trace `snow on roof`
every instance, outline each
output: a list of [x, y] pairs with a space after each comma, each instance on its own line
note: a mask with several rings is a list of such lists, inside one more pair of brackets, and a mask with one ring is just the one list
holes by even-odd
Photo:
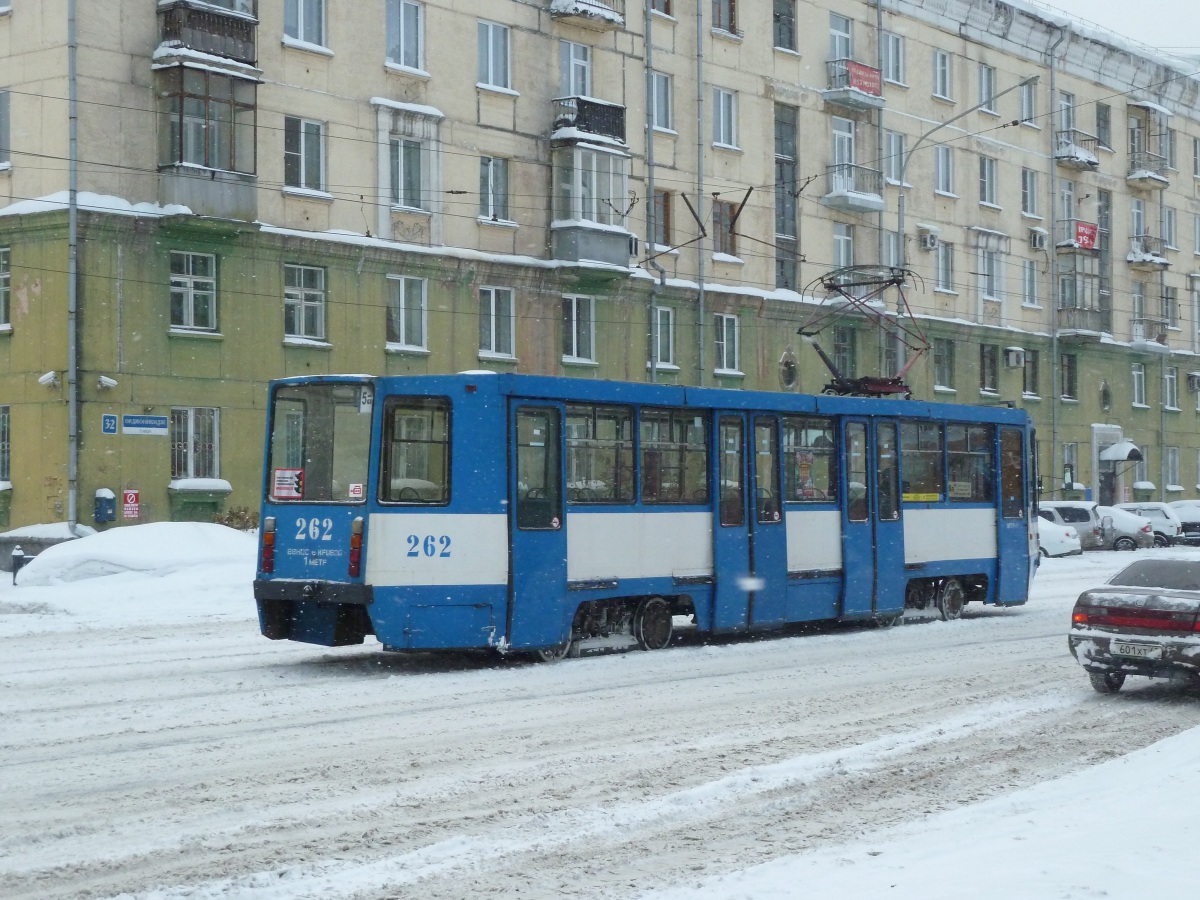
[[37, 524], [20, 527], [0, 534], [0, 538], [9, 539], [67, 540], [96, 534], [95, 530], [85, 525], [77, 525], [78, 534], [73, 534], [67, 522], [60, 522], [56, 523]]
[[[78, 208], [85, 211], [105, 212], [124, 215], [160, 217], [174, 215], [192, 215], [192, 210], [186, 206], [175, 204], [163, 205], [151, 202], [132, 202], [118, 197], [87, 192], [78, 192], [77, 197]], [[69, 191], [61, 191], [38, 198], [22, 200], [0, 209], [0, 215], [23, 215], [68, 209]]]

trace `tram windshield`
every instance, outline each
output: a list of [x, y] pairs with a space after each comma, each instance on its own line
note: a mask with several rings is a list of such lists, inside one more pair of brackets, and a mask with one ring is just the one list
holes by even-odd
[[373, 390], [371, 385], [321, 382], [301, 385], [283, 385], [277, 388], [272, 398], [270, 447], [267, 492], [270, 500], [280, 502], [320, 502], [355, 503], [364, 502], [370, 455]]

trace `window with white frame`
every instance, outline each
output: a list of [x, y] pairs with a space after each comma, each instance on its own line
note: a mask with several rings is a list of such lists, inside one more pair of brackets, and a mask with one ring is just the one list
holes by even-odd
[[736, 205], [730, 201], [714, 200], [712, 207], [712, 221], [713, 253], [737, 258], [737, 237], [734, 220]]
[[671, 307], [654, 307], [652, 311], [652, 326], [651, 343], [655, 354], [654, 361], [655, 365], [670, 366], [675, 364], [674, 353], [674, 334], [675, 312]]
[[562, 40], [560, 44], [560, 89], [563, 96], [570, 97], [590, 97], [592, 88], [591, 75], [591, 49], [588, 45]]
[[1060, 389], [1062, 399], [1078, 400], [1078, 362], [1077, 355], [1072, 353], [1062, 353], [1060, 357]]
[[323, 123], [291, 116], [284, 118], [284, 182], [286, 187], [321, 192], [325, 190], [324, 160], [325, 156], [325, 127]]
[[1026, 82], [1021, 85], [1020, 92], [1020, 117], [1023, 124], [1036, 125], [1037, 114], [1036, 109], [1036, 83]]
[[387, 279], [388, 295], [386, 338], [387, 343], [402, 348], [423, 350], [427, 348], [427, 279], [413, 277], [389, 275]]
[[738, 319], [737, 315], [715, 314], [715, 321], [715, 367], [718, 371], [739, 372], [738, 344], [739, 336]]
[[1131, 368], [1131, 401], [1134, 406], [1146, 406], [1145, 381], [1145, 366], [1141, 363], [1132, 363]]
[[171, 479], [219, 478], [219, 410], [215, 408], [173, 408], [171, 412], [170, 429]]
[[626, 184], [628, 169], [628, 158], [622, 154], [610, 153], [580, 145], [570, 145], [554, 149], [552, 156], [556, 183], [555, 198], [555, 220], [582, 220], [602, 225], [623, 226], [627, 207]]
[[1178, 401], [1178, 367], [1165, 367], [1163, 371], [1163, 404], [1166, 409], [1176, 410], [1179, 408]]
[[1200, 255], [1200, 215], [1193, 215], [1193, 251], [1194, 255]]
[[956, 290], [954, 279], [954, 245], [948, 242], [939, 241], [935, 250], [936, 260], [936, 270], [935, 289], [943, 291], [952, 292]]
[[424, 61], [424, 4], [411, 0], [386, 0], [386, 59], [388, 63], [405, 68], [419, 71], [423, 69]]
[[654, 128], [662, 130], [673, 130], [673, 79], [669, 74], [658, 72], [652, 72], [652, 119]]
[[1143, 460], [1133, 462], [1132, 470], [1132, 476], [1135, 483], [1142, 482], [1149, 482], [1149, 458], [1148, 447], [1139, 447], [1143, 455]]
[[901, 179], [905, 153], [905, 135], [892, 131], [885, 131], [884, 135], [885, 147], [885, 154], [884, 165], [885, 177], [890, 183], [899, 184]]
[[1022, 299], [1022, 305], [1030, 307], [1039, 307], [1038, 276], [1037, 260], [1027, 260], [1022, 261], [1022, 280], [1023, 284]]
[[673, 0], [652, 0], [652, 10], [667, 16], [673, 16]]
[[1180, 451], [1178, 447], [1164, 447], [1166, 474], [1166, 490], [1182, 490], [1181, 484], [1180, 461]]
[[1177, 214], [1175, 208], [1165, 207], [1162, 209], [1163, 215], [1163, 235], [1164, 241], [1167, 247], [1173, 249], [1177, 249]]
[[955, 373], [954, 342], [946, 338], [933, 338], [934, 383], [936, 387], [953, 390], [955, 386]]
[[1103, 103], [1095, 103], [1096, 117], [1096, 134], [1099, 146], [1109, 149], [1113, 146], [1112, 140], [1111, 107]]
[[1163, 149], [1162, 154], [1165, 158], [1168, 168], [1177, 169], [1177, 134], [1175, 129], [1169, 127], [1163, 132], [1162, 145]]
[[835, 269], [854, 265], [854, 226], [843, 223], [834, 223], [833, 230], [833, 261]]
[[712, 28], [731, 34], [738, 34], [738, 12], [737, 7], [739, 0], [713, 0], [712, 14], [713, 18], [712, 23]]
[[978, 99], [980, 111], [995, 113], [996, 77], [996, 71], [995, 67], [981, 63], [978, 68], [979, 88], [979, 95]]
[[318, 267], [284, 264], [285, 337], [325, 340], [325, 270]]
[[0, 326], [11, 326], [11, 306], [10, 302], [11, 292], [11, 248], [0, 248]]
[[1039, 202], [1038, 197], [1038, 171], [1027, 168], [1022, 168], [1022, 178], [1021, 182], [1022, 196], [1022, 214], [1032, 217], [1038, 217]]
[[1169, 328], [1178, 328], [1180, 319], [1179, 313], [1178, 290], [1175, 286], [1162, 286], [1161, 291], [1161, 315]]
[[885, 231], [884, 240], [884, 258], [885, 264], [894, 267], [902, 267], [900, 234], [897, 231]]
[[655, 189], [653, 204], [653, 229], [652, 240], [655, 245], [665, 248], [673, 246], [673, 192]]
[[563, 296], [562, 309], [562, 334], [563, 342], [562, 353], [564, 361], [595, 361], [594, 332], [595, 303], [593, 298], [585, 296]]
[[1130, 198], [1130, 221], [1131, 233], [1133, 237], [1138, 238], [1142, 237], [1146, 235], [1146, 222], [1145, 201], [1140, 198]]
[[949, 52], [934, 48], [933, 55], [933, 96], [942, 99], [952, 99], [952, 57]]
[[935, 149], [935, 189], [938, 194], [954, 195], [953, 158], [953, 151], [951, 147], [944, 145], [938, 145]]
[[775, 48], [795, 51], [797, 47], [796, 38], [796, 0], [773, 0], [773, 39]]
[[393, 136], [390, 140], [391, 199], [393, 206], [414, 209], [425, 209], [427, 205], [425, 185], [425, 163], [426, 149], [423, 142], [415, 138]]
[[515, 343], [514, 336], [515, 314], [514, 291], [510, 288], [486, 286], [479, 289], [480, 317], [479, 352], [483, 354], [510, 358], [515, 356]]
[[979, 251], [980, 281], [980, 288], [982, 299], [990, 301], [999, 302], [1002, 298], [1002, 266], [1000, 250], [986, 247], [981, 247]]
[[284, 9], [284, 32], [287, 37], [313, 45], [325, 46], [325, 0], [285, 0]]
[[503, 158], [484, 156], [480, 158], [480, 200], [479, 217], [492, 221], [510, 221], [509, 204], [509, 173], [508, 160]]
[[905, 77], [905, 47], [903, 35], [884, 32], [881, 39], [882, 63], [882, 75], [885, 80], [894, 83], [903, 84]]
[[995, 206], [998, 200], [997, 187], [997, 159], [983, 155], [979, 159], [979, 203]]
[[170, 253], [170, 275], [171, 327], [208, 331], [216, 330], [216, 283], [214, 255], [175, 251]]
[[0, 482], [11, 482], [11, 440], [10, 407], [6, 405], [0, 405]]
[[847, 17], [830, 12], [830, 43], [829, 60], [848, 60], [853, 58], [853, 40], [852, 21]]
[[1200, 179], [1200, 137], [1195, 137], [1192, 139], [1193, 147], [1193, 176]]
[[732, 147], [737, 147], [737, 93], [720, 88], [714, 87], [713, 92], [713, 141], [717, 146]]
[[1059, 130], [1066, 132], [1073, 130], [1075, 126], [1075, 96], [1072, 92], [1059, 91], [1058, 103]]
[[1073, 180], [1061, 178], [1058, 180], [1059, 216], [1063, 221], [1070, 222], [1076, 218], [1076, 186]]
[[1027, 349], [1024, 355], [1023, 378], [1023, 393], [1032, 396], [1039, 396], [1039, 352], [1034, 349]]
[[478, 21], [478, 83], [483, 86], [511, 90], [510, 55], [510, 28], [500, 24], [484, 21]]

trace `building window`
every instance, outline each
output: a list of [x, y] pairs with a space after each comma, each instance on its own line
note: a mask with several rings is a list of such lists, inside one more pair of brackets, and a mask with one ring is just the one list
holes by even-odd
[[652, 10], [667, 16], [673, 16], [673, 5], [672, 0], [652, 0]]
[[712, 27], [730, 34], [737, 34], [737, 6], [738, 0], [713, 0], [712, 13]]
[[995, 113], [996, 75], [996, 69], [992, 66], [982, 64], [978, 67], [979, 85], [979, 107], [981, 111]]
[[478, 24], [478, 84], [507, 90], [511, 88], [509, 53], [509, 30], [506, 26], [481, 20]]
[[1163, 373], [1163, 404], [1165, 408], [1173, 410], [1179, 410], [1178, 399], [1178, 367], [1165, 367]]
[[884, 138], [885, 151], [884, 156], [884, 171], [885, 177], [889, 182], [897, 185], [901, 183], [902, 171], [904, 166], [905, 146], [905, 135], [891, 131], [884, 131]]
[[387, 26], [387, 63], [415, 70], [423, 70], [423, 43], [424, 9], [423, 4], [407, 0], [387, 0], [386, 12]]
[[774, 131], [774, 141], [775, 159], [774, 163], [775, 183], [776, 287], [796, 288], [797, 265], [797, 161], [797, 108], [783, 104], [775, 104]]
[[171, 327], [212, 331], [216, 329], [216, 280], [214, 255], [172, 251], [170, 257]]
[[998, 345], [986, 344], [981, 344], [979, 358], [980, 362], [979, 383], [980, 392], [998, 392], [999, 350]]
[[1141, 363], [1133, 363], [1131, 367], [1131, 390], [1132, 404], [1135, 406], [1146, 406], [1145, 383], [1145, 366]]
[[590, 46], [564, 40], [560, 44], [560, 86], [563, 97], [590, 97], [592, 88]]
[[317, 122], [289, 116], [284, 118], [284, 170], [285, 186], [316, 191], [325, 191], [324, 167], [324, 124]]
[[11, 248], [0, 248], [0, 326], [11, 325], [11, 306], [10, 302], [11, 290]]
[[1023, 379], [1023, 393], [1030, 396], [1039, 396], [1039, 355], [1037, 350], [1026, 350], [1024, 356]]
[[391, 175], [391, 201], [393, 206], [424, 210], [426, 203], [424, 196], [424, 147], [421, 141], [408, 138], [393, 137], [390, 141]]
[[1180, 452], [1178, 447], [1164, 447], [1166, 470], [1166, 490], [1182, 490], [1180, 472]]
[[734, 216], [737, 208], [731, 201], [714, 200], [712, 210], [712, 226], [714, 241], [714, 252], [731, 257], [737, 257], [737, 248], [736, 233], [734, 229]]
[[507, 357], [515, 356], [514, 328], [515, 316], [514, 292], [511, 288], [492, 287], [481, 287], [479, 292], [480, 304], [480, 332], [479, 349], [481, 353]]
[[1059, 91], [1059, 129], [1067, 133], [1075, 128], [1075, 94], [1064, 91]]
[[508, 159], [484, 156], [480, 160], [480, 200], [479, 217], [494, 221], [510, 221], [509, 206], [509, 182]]
[[842, 268], [854, 265], [854, 226], [842, 223], [834, 223], [833, 230], [833, 263], [835, 268]]
[[170, 413], [171, 479], [206, 478], [219, 478], [219, 411], [214, 408], [173, 408]]
[[1022, 123], [1036, 126], [1037, 113], [1036, 112], [1036, 84], [1032, 83], [1025, 83], [1021, 85], [1020, 94], [1020, 115]]
[[954, 359], [954, 342], [946, 338], [934, 338], [933, 343], [934, 383], [936, 387], [953, 390], [955, 382], [954, 375], [955, 370]]
[[715, 347], [716, 353], [715, 366], [718, 371], [739, 372], [739, 336], [738, 319], [736, 315], [715, 314]]
[[660, 247], [672, 247], [672, 193], [665, 191], [661, 191], [656, 189], [654, 193], [654, 226], [653, 243]]
[[1078, 373], [1077, 358], [1075, 354], [1061, 354], [1060, 361], [1061, 383], [1061, 395], [1063, 399], [1078, 399]]
[[954, 292], [956, 288], [954, 278], [954, 245], [947, 242], [939, 241], [935, 252], [936, 256], [936, 274], [935, 289], [950, 292]]
[[716, 145], [728, 147], [737, 147], [737, 93], [714, 87], [713, 92], [713, 140]]
[[979, 263], [980, 291], [984, 300], [999, 302], [1002, 298], [1002, 276], [1000, 252], [993, 249], [981, 248], [979, 252]]
[[1174, 128], [1167, 128], [1163, 134], [1162, 140], [1163, 150], [1162, 154], [1165, 158], [1167, 167], [1173, 169], [1177, 169], [1177, 134]]
[[1039, 306], [1037, 261], [1033, 260], [1023, 260], [1022, 265], [1023, 290], [1022, 301], [1023, 306], [1035, 307]]
[[285, 316], [284, 331], [285, 337], [302, 338], [317, 340], [325, 340], [325, 272], [324, 268], [296, 265], [284, 265], [285, 285]]
[[941, 194], [954, 195], [953, 163], [953, 152], [951, 147], [944, 145], [938, 145], [935, 149], [935, 191]]
[[1174, 208], [1165, 207], [1162, 211], [1163, 213], [1163, 236], [1164, 242], [1169, 249], [1177, 249], [1177, 214]]
[[1161, 304], [1161, 314], [1169, 328], [1179, 328], [1179, 315], [1178, 288], [1171, 286], [1162, 287]]
[[1200, 255], [1200, 215], [1193, 215], [1193, 251], [1194, 255]]
[[670, 75], [655, 71], [652, 75], [653, 90], [652, 95], [652, 112], [654, 128], [668, 131], [673, 130], [673, 81]]
[[389, 291], [386, 328], [386, 342], [407, 349], [427, 349], [427, 281], [422, 278], [388, 275], [387, 282]]
[[1108, 149], [1112, 149], [1111, 107], [1106, 104], [1100, 103], [1096, 103], [1096, 133], [1099, 145]]
[[905, 48], [903, 36], [888, 32], [884, 32], [881, 39], [882, 63], [882, 75], [885, 80], [894, 83], [903, 84], [905, 77], [904, 65], [905, 59]]
[[554, 173], [557, 181], [555, 218], [559, 220], [582, 220], [604, 225], [623, 226], [627, 199], [625, 192], [628, 158], [623, 155], [605, 152], [578, 145], [560, 147], [553, 151]]
[[11, 482], [11, 443], [10, 408], [7, 404], [0, 407], [0, 482]]
[[247, 174], [255, 172], [256, 82], [207, 70], [180, 65], [158, 72], [160, 126], [159, 137], [159, 164], [165, 166], [187, 164]]
[[950, 53], [936, 48], [933, 52], [933, 96], [948, 100], [952, 99], [951, 89], [952, 67], [951, 62], [952, 58]]
[[852, 328], [844, 326], [835, 326], [833, 330], [833, 360], [840, 376], [844, 378], [853, 378], [856, 374], [856, 331]]
[[573, 361], [595, 361], [594, 338], [594, 299], [586, 296], [564, 296], [562, 305], [563, 315], [563, 359]]
[[997, 162], [995, 158], [981, 156], [979, 160], [979, 202], [993, 206], [997, 205]]
[[667, 307], [653, 307], [652, 314], [651, 344], [656, 356], [653, 361], [655, 365], [674, 365], [674, 309]]
[[1022, 214], [1032, 217], [1038, 217], [1038, 171], [1023, 167], [1021, 184], [1022, 188]]
[[774, 47], [782, 49], [796, 51], [796, 5], [795, 0], [773, 0], [773, 25]]
[[1143, 456], [1143, 460], [1134, 462], [1132, 472], [1134, 482], [1149, 482], [1149, 470], [1148, 447], [1143, 446], [1139, 448], [1142, 452]]
[[285, 0], [285, 14], [284, 32], [286, 36], [302, 42], [319, 46], [325, 46], [325, 0]]
[[1196, 138], [1193, 138], [1193, 176], [1200, 179], [1200, 137]]
[[852, 22], [849, 18], [830, 12], [830, 43], [829, 60], [848, 60], [853, 58], [853, 39]]

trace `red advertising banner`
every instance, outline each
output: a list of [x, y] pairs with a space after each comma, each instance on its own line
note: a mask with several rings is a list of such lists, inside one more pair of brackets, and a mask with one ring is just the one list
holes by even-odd
[[850, 87], [874, 96], [881, 96], [882, 92], [881, 74], [879, 70], [855, 61], [846, 61]]
[[1078, 221], [1076, 221], [1076, 228], [1075, 241], [1081, 249], [1095, 249], [1097, 244], [1098, 228], [1096, 224]]

